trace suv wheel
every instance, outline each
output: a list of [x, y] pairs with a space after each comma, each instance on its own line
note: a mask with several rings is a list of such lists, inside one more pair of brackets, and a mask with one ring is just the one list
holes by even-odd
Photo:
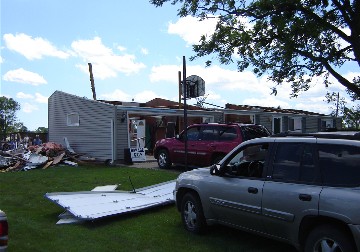
[[159, 151], [157, 160], [159, 168], [166, 168], [166, 169], [171, 167], [171, 163], [168, 151], [164, 149], [163, 149]]
[[323, 252], [327, 251], [344, 252], [356, 252], [351, 241], [346, 235], [338, 229], [333, 226], [329, 225], [323, 225], [312, 230], [306, 240], [305, 245], [305, 252]]
[[185, 229], [193, 233], [201, 233], [204, 229], [206, 225], [204, 216], [201, 203], [199, 198], [198, 197], [198, 196], [193, 193], [187, 193], [183, 198], [181, 204], [181, 213], [182, 219]]

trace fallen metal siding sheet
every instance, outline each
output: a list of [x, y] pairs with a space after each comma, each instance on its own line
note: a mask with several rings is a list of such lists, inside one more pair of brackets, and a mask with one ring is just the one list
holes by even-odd
[[159, 184], [139, 189], [135, 192], [113, 191], [97, 191], [75, 192], [68, 192], [46, 193], [45, 197], [62, 207], [72, 214], [77, 218], [85, 220], [91, 220], [107, 216], [125, 213], [139, 210], [161, 205], [174, 203], [173, 195], [173, 191], [175, 188], [175, 181], [171, 181]]

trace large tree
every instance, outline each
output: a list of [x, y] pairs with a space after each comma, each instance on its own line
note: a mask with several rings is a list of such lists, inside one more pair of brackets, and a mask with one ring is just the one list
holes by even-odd
[[20, 104], [13, 99], [3, 96], [1, 97], [0, 98], [0, 127], [1, 133], [0, 131], [1, 136], [1, 140], [6, 136], [8, 132], [11, 127], [15, 126], [17, 122], [16, 113], [16, 111], [20, 110]]
[[[167, 2], [181, 5], [177, 14], [182, 17], [190, 15], [202, 18], [217, 18], [218, 20], [215, 32], [208, 36], [202, 35], [200, 42], [192, 47], [195, 53], [192, 59], [209, 55], [216, 55], [222, 64], [229, 64], [236, 61], [239, 71], [251, 67], [258, 76], [268, 74], [270, 80], [275, 82], [274, 92], [276, 95], [276, 86], [288, 81], [292, 86], [292, 96], [296, 97], [301, 91], [309, 90], [312, 79], [317, 76], [322, 76], [326, 87], [331, 84], [331, 76], [344, 86], [354, 100], [360, 99], [360, 76], [355, 76], [351, 79], [345, 78], [342, 70], [347, 67], [346, 63], [355, 63], [355, 67], [360, 67], [360, 0], [354, 0], [203, 0], [150, 0], [151, 3], [158, 7]], [[211, 65], [212, 61], [207, 61], [207, 65]], [[238, 58], [233, 56], [237, 54]]]

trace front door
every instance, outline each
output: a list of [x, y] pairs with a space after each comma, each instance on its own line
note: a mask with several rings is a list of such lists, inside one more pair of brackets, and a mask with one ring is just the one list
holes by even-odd
[[200, 126], [195, 126], [197, 127], [191, 127], [189, 128], [181, 134], [178, 140], [173, 147], [173, 157], [172, 162], [174, 163], [185, 164], [185, 134], [187, 134], [187, 163], [190, 164], [194, 164], [194, 163], [196, 159], [196, 149], [200, 134]]
[[262, 208], [263, 188], [265, 181], [264, 176], [265, 174], [266, 160], [268, 156], [268, 143], [263, 144], [249, 145], [235, 151], [223, 165], [222, 169], [225, 169], [225, 174], [222, 176], [213, 176], [217, 178], [211, 181], [209, 197], [210, 206], [213, 210], [212, 212], [217, 214], [217, 219], [224, 224], [230, 224], [247, 230], [258, 231], [262, 232], [264, 229], [262, 221]]
[[217, 180], [212, 181], [209, 194], [209, 199], [210, 205], [218, 220], [224, 224], [232, 225], [247, 230], [263, 230], [261, 219], [261, 211], [262, 189], [264, 181], [260, 179], [253, 179], [223, 176], [224, 177], [217, 177]]

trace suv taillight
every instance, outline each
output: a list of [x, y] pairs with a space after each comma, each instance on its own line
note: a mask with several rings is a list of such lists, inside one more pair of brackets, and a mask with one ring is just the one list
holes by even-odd
[[2, 246], [6, 246], [8, 242], [8, 224], [7, 220], [3, 220], [5, 221], [0, 221], [0, 247]]

